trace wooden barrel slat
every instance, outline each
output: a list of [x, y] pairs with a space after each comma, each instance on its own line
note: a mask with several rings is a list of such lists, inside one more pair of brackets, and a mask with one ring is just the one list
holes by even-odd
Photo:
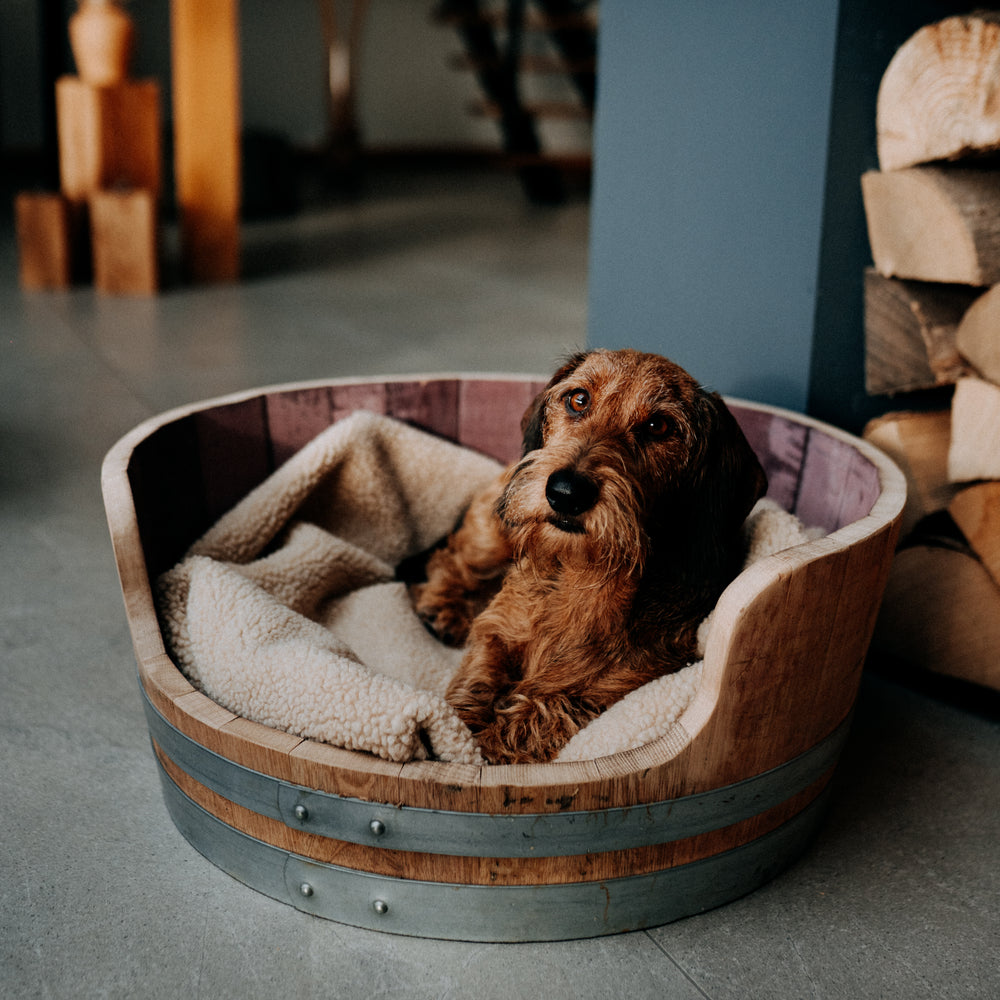
[[150, 575], [154, 578], [177, 562], [189, 544], [210, 526], [213, 519], [206, 504], [195, 423], [192, 419], [180, 418], [157, 430], [156, 436], [139, 442], [126, 472], [134, 499], [141, 544], [140, 548], [146, 559]]
[[829, 531], [834, 531], [867, 515], [879, 493], [878, 469], [846, 443], [820, 434], [815, 434], [805, 458], [796, 512], [806, 525], [818, 525]]
[[275, 467], [279, 466], [330, 425], [335, 420], [334, 405], [330, 390], [325, 387], [312, 387], [294, 392], [269, 394], [266, 398], [267, 427]]
[[[381, 802], [396, 803], [405, 800], [408, 783], [402, 776], [406, 765], [383, 760], [375, 757], [312, 741], [306, 740], [292, 752], [292, 781], [297, 784], [329, 793]], [[434, 797], [430, 793], [421, 806], [433, 808]], [[420, 785], [428, 784], [421, 780]]]
[[768, 496], [785, 509], [795, 513], [804, 458], [809, 437], [808, 426], [779, 419], [769, 411], [734, 407], [734, 413], [748, 441], [760, 459], [768, 476]]
[[275, 466], [267, 424], [265, 397], [257, 397], [199, 413], [195, 416], [205, 504], [213, 522], [271, 473]]
[[221, 728], [227, 736], [248, 743], [254, 747], [254, 753], [247, 761], [246, 766], [265, 773], [272, 773], [277, 769], [288, 768], [291, 753], [305, 738], [284, 731], [269, 728], [238, 716]]
[[480, 379], [469, 379], [462, 382], [459, 388], [459, 443], [495, 458], [505, 464], [515, 461], [521, 454], [520, 416], [533, 401], [539, 389], [538, 383], [527, 382], [512, 384], [504, 381]]
[[142, 677], [144, 689], [161, 713], [164, 705], [172, 708], [178, 699], [192, 693], [196, 690], [189, 680], [185, 677], [162, 648], [162, 637], [159, 652], [142, 661], [143, 665]]
[[405, 421], [415, 426], [455, 441], [459, 439], [458, 402], [458, 382], [454, 379], [390, 382], [386, 384], [386, 414]]
[[330, 387], [333, 420], [339, 420], [358, 410], [364, 410], [380, 414], [386, 413], [388, 405], [387, 388], [384, 383], [364, 382], [356, 384], [340, 385]]
[[[905, 490], [900, 472], [869, 446], [828, 426], [773, 408], [733, 402], [734, 412], [769, 473], [771, 498], [834, 534], [761, 560], [734, 581], [719, 600], [699, 691], [669, 737], [597, 761], [485, 767], [416, 761], [400, 764], [311, 741], [239, 718], [206, 698], [182, 676], [165, 650], [152, 598], [152, 580], [176, 562], [217, 517], [326, 426], [360, 408], [389, 414], [505, 461], [520, 452], [520, 414], [546, 382], [538, 378], [450, 377], [304, 383], [197, 404], [146, 422], [109, 453], [103, 476], [107, 512], [142, 684], [151, 705], [179, 734], [253, 773], [299, 788], [372, 803], [451, 814], [552, 815], [639, 808], [739, 784], [810, 751], [842, 726], [852, 707], [879, 599], [888, 576]], [[628, 878], [736, 856], [762, 861], [765, 841], [790, 851], [813, 826], [813, 804], [830, 772], [751, 817], [665, 843], [554, 857], [490, 858], [382, 848], [320, 836], [243, 806], [189, 774], [157, 747], [172, 813], [187, 833], [233, 828], [268, 850], [404, 881], [557, 888], [585, 881]], [[734, 892], [760, 883], [760, 869], [743, 877], [726, 861]], [[186, 802], [227, 826], [214, 827], [177, 803]], [[257, 887], [283, 898], [272, 871]], [[491, 940], [488, 913], [473, 937]], [[653, 888], [656, 880], [637, 878], [635, 884]]]

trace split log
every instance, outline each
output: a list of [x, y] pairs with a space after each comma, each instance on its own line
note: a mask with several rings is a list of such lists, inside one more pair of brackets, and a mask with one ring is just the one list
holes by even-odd
[[923, 525], [919, 526], [911, 543], [896, 553], [871, 645], [873, 655], [887, 657], [898, 663], [1000, 690], [1000, 588], [956, 530], [951, 538], [945, 531], [931, 532]]
[[1000, 384], [1000, 286], [995, 286], [975, 300], [962, 318], [955, 333], [956, 346], [961, 355], [970, 362], [981, 375], [993, 383]]
[[945, 509], [959, 488], [948, 479], [947, 460], [951, 431], [951, 413], [947, 410], [927, 412], [902, 412], [890, 413], [870, 421], [864, 430], [863, 437], [889, 455], [901, 469], [907, 481], [907, 499], [901, 523], [901, 537], [905, 537], [925, 515]]
[[956, 331], [963, 316], [979, 293], [969, 286], [910, 281], [883, 277], [872, 267], [865, 272], [866, 391], [873, 395], [913, 391], [952, 383], [971, 372], [956, 347]]
[[1000, 479], [1000, 387], [978, 378], [964, 378], [957, 383], [952, 404], [951, 437], [947, 463], [949, 481], [955, 483], [984, 479]]
[[955, 496], [949, 507], [949, 511], [968, 543], [998, 586], [1000, 586], [1000, 482], [992, 481], [971, 486]]
[[978, 11], [975, 15], [951, 17], [918, 30], [897, 52], [882, 77], [877, 100], [876, 124], [879, 163], [883, 170], [894, 170], [918, 164], [1000, 149], [1000, 13]]
[[983, 286], [1000, 282], [1000, 171], [965, 168], [916, 167], [892, 172], [867, 171], [862, 177], [862, 190], [872, 254], [876, 268], [883, 276]]

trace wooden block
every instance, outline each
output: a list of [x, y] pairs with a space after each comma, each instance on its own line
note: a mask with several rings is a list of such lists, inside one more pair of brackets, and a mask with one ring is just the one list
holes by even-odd
[[956, 348], [956, 330], [964, 314], [980, 292], [968, 286], [911, 281], [883, 277], [872, 267], [865, 272], [866, 388], [869, 394], [891, 394], [950, 384], [971, 372]]
[[983, 293], [968, 309], [958, 326], [955, 337], [956, 346], [962, 356], [968, 360], [982, 376], [996, 384], [1000, 384], [1000, 284]]
[[89, 199], [95, 287], [98, 291], [111, 294], [154, 294], [159, 288], [158, 202], [153, 192], [148, 190], [96, 191]]
[[990, 481], [969, 487], [956, 495], [949, 506], [949, 512], [969, 544], [997, 585], [1000, 586], [1000, 482]]
[[977, 378], [964, 378], [957, 383], [952, 405], [951, 437], [947, 463], [949, 480], [954, 483], [983, 479], [1000, 479], [1000, 386]]
[[931, 513], [945, 508], [959, 489], [948, 479], [947, 462], [951, 431], [951, 415], [949, 410], [926, 412], [900, 412], [887, 414], [869, 422], [862, 436], [889, 455], [899, 466], [907, 481], [907, 500], [901, 524], [901, 537], [905, 537], [923, 517]]
[[171, 0], [174, 159], [178, 206], [180, 211], [182, 252], [186, 271], [195, 281], [231, 281], [239, 276], [240, 142], [239, 64], [237, 0]]
[[71, 76], [64, 76], [56, 82], [57, 119], [61, 186], [63, 194], [73, 202], [84, 202], [93, 191], [121, 186], [151, 190], [158, 198], [162, 189], [160, 97], [159, 86], [155, 80], [129, 80], [109, 86], [93, 86]]
[[870, 243], [875, 266], [883, 276], [984, 286], [1000, 282], [1000, 171], [925, 166], [890, 172], [869, 171], [863, 174], [861, 181]]
[[1000, 148], [1000, 114], [995, 100], [1000, 52], [1000, 14], [980, 11], [972, 15], [951, 17], [919, 29], [896, 53], [886, 70], [879, 88], [876, 117], [878, 155], [881, 169], [888, 171], [933, 161], [951, 159]]
[[912, 666], [1000, 690], [1000, 589], [979, 560], [959, 542], [934, 537], [901, 549], [894, 559], [872, 641], [872, 652]]
[[61, 195], [50, 193], [21, 192], [15, 198], [16, 227], [19, 255], [19, 278], [22, 288], [30, 290], [58, 289], [71, 287], [73, 276], [73, 237], [70, 207]]

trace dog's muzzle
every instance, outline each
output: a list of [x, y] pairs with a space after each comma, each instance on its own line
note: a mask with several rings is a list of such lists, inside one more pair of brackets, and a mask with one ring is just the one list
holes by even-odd
[[[599, 487], [592, 480], [567, 467], [554, 472], [549, 476], [546, 486], [546, 498], [549, 505], [554, 512], [564, 518], [573, 518], [592, 508], [598, 499]], [[557, 526], [563, 527], [563, 523], [557, 522]], [[583, 530], [577, 527], [572, 530]]]

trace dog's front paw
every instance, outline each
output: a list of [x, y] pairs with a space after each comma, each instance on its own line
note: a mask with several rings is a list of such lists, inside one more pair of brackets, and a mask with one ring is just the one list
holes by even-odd
[[491, 764], [544, 762], [552, 760], [586, 720], [565, 696], [559, 695], [548, 697], [534, 697], [514, 692], [499, 699], [494, 706], [495, 717], [475, 736], [484, 758]]
[[441, 596], [439, 589], [430, 584], [416, 584], [409, 588], [410, 598], [415, 612], [428, 631], [446, 645], [460, 647], [466, 643], [471, 623], [478, 610], [470, 606], [470, 602], [462, 595], [454, 595], [449, 599]]

